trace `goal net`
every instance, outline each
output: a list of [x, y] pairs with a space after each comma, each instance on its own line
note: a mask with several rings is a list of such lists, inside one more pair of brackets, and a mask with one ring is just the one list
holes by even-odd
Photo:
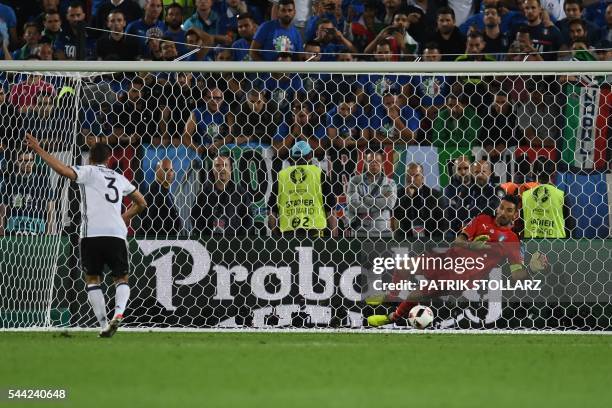
[[[131, 295], [124, 325], [135, 328], [363, 328], [369, 315], [391, 313], [403, 299], [415, 299], [435, 310], [434, 329], [611, 330], [612, 301], [612, 129], [612, 66], [605, 63], [245, 63], [53, 63], [32, 62], [32, 66], [5, 63], [0, 74], [1, 165], [0, 252], [0, 328], [94, 328], [97, 321], [88, 303], [79, 252], [80, 196], [77, 185], [55, 175], [23, 142], [26, 133], [34, 134], [48, 151], [69, 165], [88, 164], [89, 149], [97, 142], [109, 143], [113, 151], [109, 166], [129, 179], [147, 198], [149, 209], [130, 224], [128, 235]], [[457, 280], [457, 287], [425, 286], [435, 278], [435, 268], [401, 266], [397, 261], [440, 258], [458, 249], [455, 240], [460, 235], [471, 240], [484, 234], [490, 242], [482, 248], [470, 247], [474, 254], [497, 253], [480, 274], [472, 274], [474, 266], [453, 264], [441, 280]], [[104, 286], [109, 309], [113, 307], [114, 289], [110, 275], [105, 277]], [[398, 319], [393, 327], [410, 328], [405, 319]]]

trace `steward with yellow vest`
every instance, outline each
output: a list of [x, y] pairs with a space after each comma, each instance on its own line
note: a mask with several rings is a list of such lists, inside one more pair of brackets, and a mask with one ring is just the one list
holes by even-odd
[[332, 214], [332, 210], [335, 203], [335, 197], [332, 193], [331, 186], [326, 182], [324, 174], [320, 168], [309, 163], [312, 158], [312, 150], [307, 141], [297, 141], [290, 151], [292, 164], [279, 172], [278, 179], [274, 184], [269, 201], [271, 212], [269, 223], [270, 228], [274, 231], [278, 229], [283, 234], [287, 233], [298, 235], [320, 236], [328, 227], [331, 231], [332, 235], [336, 235], [336, 221]]
[[[569, 236], [569, 230], [565, 220], [570, 220], [569, 208], [566, 204], [565, 196], [564, 192], [550, 183], [550, 174], [554, 169], [550, 172], [542, 166], [541, 170], [536, 172], [539, 185], [522, 193], [522, 206], [524, 225], [524, 238], [565, 238]], [[535, 162], [534, 169], [541, 163]]]

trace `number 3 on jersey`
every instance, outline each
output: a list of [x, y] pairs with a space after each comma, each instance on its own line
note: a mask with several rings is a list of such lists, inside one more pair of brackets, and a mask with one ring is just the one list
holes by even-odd
[[103, 177], [110, 182], [106, 186], [113, 191], [114, 191], [114, 198], [111, 198], [108, 193], [106, 194], [105, 195], [106, 200], [113, 204], [118, 202], [119, 200], [119, 194], [118, 189], [113, 185], [116, 181], [116, 179], [111, 177]]

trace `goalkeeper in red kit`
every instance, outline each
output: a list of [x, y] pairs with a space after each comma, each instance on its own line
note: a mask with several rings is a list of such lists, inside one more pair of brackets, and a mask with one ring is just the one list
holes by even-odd
[[[461, 281], [469, 283], [478, 280], [486, 280], [491, 270], [508, 260], [513, 280], [522, 280], [528, 278], [528, 271], [541, 271], [547, 266], [545, 256], [538, 253], [533, 255], [528, 268], [524, 266], [518, 236], [512, 229], [512, 224], [518, 218], [519, 210], [518, 198], [509, 195], [502, 198], [494, 216], [487, 214], [481, 214], [472, 219], [461, 231], [449, 249], [441, 253], [430, 252], [421, 257], [423, 261], [418, 269], [410, 273], [424, 276], [428, 281], [447, 282], [452, 281], [457, 282]], [[411, 308], [421, 301], [462, 291], [456, 291], [445, 289], [434, 289], [428, 288], [413, 290], [391, 315], [373, 315], [368, 317], [368, 325], [376, 327], [392, 323], [398, 318], [407, 316]], [[453, 261], [471, 259], [479, 259], [468, 266], [457, 267], [446, 269], [440, 266], [444, 262], [434, 262], [438, 260]], [[394, 279], [406, 277], [406, 271], [396, 270]], [[461, 263], [451, 262], [456, 266]]]

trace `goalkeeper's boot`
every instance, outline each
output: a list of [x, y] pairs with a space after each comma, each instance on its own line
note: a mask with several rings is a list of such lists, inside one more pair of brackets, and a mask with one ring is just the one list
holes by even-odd
[[99, 337], [104, 338], [109, 338], [113, 336], [115, 334], [119, 327], [123, 319], [123, 315], [118, 315], [113, 318], [103, 330], [99, 333]]
[[367, 318], [367, 322], [369, 326], [376, 327], [378, 327], [386, 325], [392, 323], [392, 321], [388, 315], [372, 315]]

